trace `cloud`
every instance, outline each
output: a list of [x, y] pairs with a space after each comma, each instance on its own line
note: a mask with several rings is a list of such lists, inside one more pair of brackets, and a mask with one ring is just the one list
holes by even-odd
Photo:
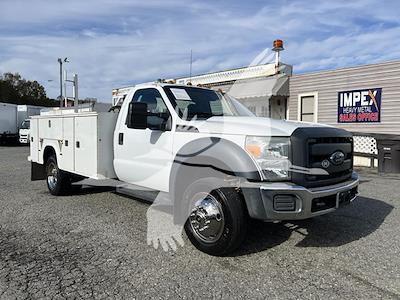
[[304, 72], [400, 58], [399, 39], [399, 19], [397, 13], [400, 7], [396, 1], [358, 0], [354, 1], [307, 1], [303, 0], [272, 2], [255, 1], [248, 3], [240, 1], [170, 1], [88, 0], [84, 1], [72, 0], [66, 2], [47, 0], [1, 0], [0, 8], [0, 72], [20, 72], [23, 76], [40, 81], [46, 88], [50, 97], [58, 97], [58, 69], [57, 58], [68, 56], [71, 62], [65, 66], [68, 70], [80, 74], [80, 97], [96, 97], [104, 101], [110, 101], [112, 88], [135, 83], [188, 75], [190, 50], [193, 49], [193, 73], [202, 73], [247, 65], [276, 38], [283, 38], [286, 43], [283, 59], [286, 63], [293, 64], [295, 72]]

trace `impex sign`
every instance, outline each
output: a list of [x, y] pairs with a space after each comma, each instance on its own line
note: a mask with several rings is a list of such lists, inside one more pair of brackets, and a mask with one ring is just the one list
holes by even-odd
[[381, 100], [382, 92], [382, 88], [376, 88], [370, 89], [348, 91], [338, 92], [338, 123], [371, 123], [380, 122]]

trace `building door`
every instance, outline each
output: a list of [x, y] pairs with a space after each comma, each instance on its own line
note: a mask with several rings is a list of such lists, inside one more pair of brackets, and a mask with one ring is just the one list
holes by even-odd
[[287, 103], [287, 98], [285, 97], [273, 96], [269, 99], [270, 107], [270, 117], [273, 119], [286, 119]]

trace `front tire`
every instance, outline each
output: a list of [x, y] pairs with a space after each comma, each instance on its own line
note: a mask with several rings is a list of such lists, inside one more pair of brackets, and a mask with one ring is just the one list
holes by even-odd
[[225, 255], [233, 251], [243, 242], [247, 229], [247, 221], [245, 207], [240, 194], [233, 188], [220, 188], [208, 191], [206, 185], [203, 186], [199, 185], [194, 188], [198, 192], [193, 192], [193, 186], [189, 186], [185, 193], [185, 197], [190, 197], [190, 201], [192, 209], [188, 218], [185, 224], [185, 230], [189, 239], [195, 247], [201, 251], [211, 255], [220, 256]]
[[53, 155], [48, 158], [46, 165], [46, 180], [49, 191], [52, 195], [58, 196], [63, 195], [67, 195], [71, 190], [71, 183], [70, 176], [66, 173], [58, 168], [57, 160], [55, 156]]

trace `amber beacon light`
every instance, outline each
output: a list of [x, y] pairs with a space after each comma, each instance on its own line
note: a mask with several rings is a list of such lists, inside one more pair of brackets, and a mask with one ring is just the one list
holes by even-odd
[[280, 51], [284, 50], [283, 45], [283, 41], [279, 39], [275, 40], [273, 42], [273, 49], [271, 50], [278, 52], [276, 51]]
[[275, 40], [274, 39], [272, 51], [276, 52], [275, 53], [275, 73], [277, 74], [279, 73], [279, 69], [280, 53], [283, 49], [284, 51], [283, 45], [283, 41], [279, 39]]

